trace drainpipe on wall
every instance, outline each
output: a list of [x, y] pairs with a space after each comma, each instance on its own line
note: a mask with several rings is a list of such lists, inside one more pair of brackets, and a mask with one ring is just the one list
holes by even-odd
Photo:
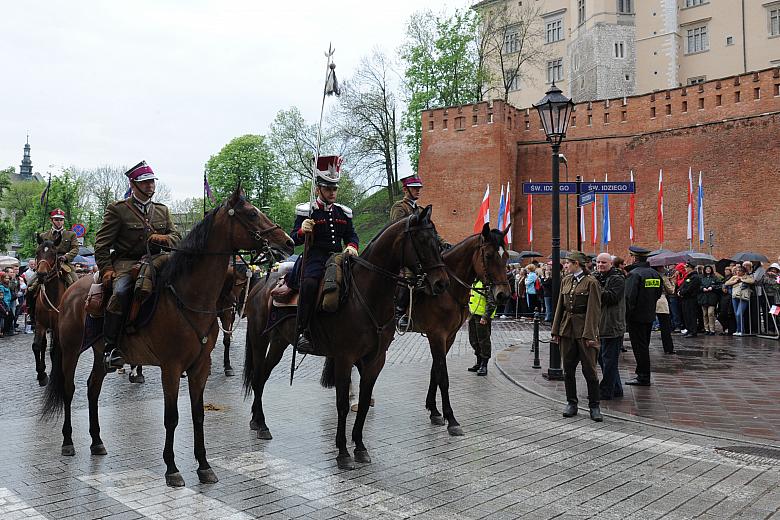
[[741, 1], [742, 25], [743, 49], [743, 73], [747, 73], [747, 61], [746, 38], [745, 12], [745, 0]]

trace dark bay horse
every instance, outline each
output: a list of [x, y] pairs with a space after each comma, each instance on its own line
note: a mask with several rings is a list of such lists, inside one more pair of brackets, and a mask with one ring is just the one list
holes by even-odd
[[[239, 249], [268, 249], [272, 247], [290, 253], [293, 245], [290, 237], [247, 200], [240, 185], [226, 201], [205, 215], [176, 249], [157, 277], [158, 303], [150, 322], [134, 334], [122, 337], [120, 343], [127, 363], [160, 366], [164, 397], [164, 421], [166, 436], [163, 458], [166, 464], [166, 483], [170, 486], [184, 486], [184, 480], [175, 464], [173, 446], [175, 429], [178, 423], [178, 398], [180, 377], [185, 369], [187, 373], [194, 432], [194, 453], [198, 463], [197, 475], [202, 483], [215, 483], [217, 478], [207, 461], [204, 437], [204, 412], [203, 393], [211, 363], [210, 356], [218, 336], [216, 303], [225, 279], [230, 257]], [[91, 281], [86, 276], [67, 290], [60, 306], [61, 313], [56, 331], [60, 348], [47, 390], [43, 413], [44, 417], [56, 415], [64, 408], [62, 455], [74, 455], [71, 421], [71, 403], [74, 392], [74, 373], [81, 350], [85, 321], [84, 303]], [[88, 383], [91, 453], [97, 455], [105, 454], [106, 450], [101, 439], [98, 417], [98, 399], [105, 373], [103, 366], [103, 341], [99, 340], [93, 347], [94, 360]]]
[[[371, 461], [362, 438], [362, 432], [375, 382], [385, 363], [386, 351], [395, 334], [393, 296], [401, 267], [409, 267], [431, 294], [439, 294], [446, 290], [448, 279], [435, 237], [435, 229], [430, 219], [431, 210], [429, 206], [420, 213], [388, 225], [376, 236], [359, 257], [350, 257], [347, 266], [351, 274], [346, 290], [348, 296], [336, 313], [318, 313], [312, 321], [311, 329], [313, 342], [327, 357], [322, 377], [323, 386], [336, 388], [336, 403], [338, 414], [336, 445], [340, 451], [336, 461], [340, 469], [353, 469], [355, 461], [367, 463]], [[266, 282], [251, 289], [246, 309], [247, 333], [244, 372], [245, 392], [254, 391], [251, 426], [258, 431], [258, 438], [271, 439], [271, 434], [266, 424], [262, 406], [263, 389], [271, 372], [280, 360], [285, 349], [296, 341], [295, 320], [289, 319], [266, 331], [270, 309], [270, 293], [280, 275], [273, 272]], [[360, 369], [360, 395], [357, 415], [351, 432], [356, 447], [354, 460], [347, 449], [345, 429], [350, 407], [348, 395], [352, 365]]]
[[[463, 435], [463, 431], [454, 416], [449, 397], [449, 381], [446, 358], [458, 331], [469, 315], [468, 305], [471, 285], [479, 279], [485, 287], [489, 287], [498, 304], [511, 295], [506, 273], [508, 254], [503, 245], [508, 228], [503, 232], [496, 229], [492, 230], [485, 224], [481, 233], [470, 236], [454, 246], [442, 255], [450, 277], [450, 284], [447, 291], [437, 296], [425, 294], [415, 297], [412, 313], [413, 331], [423, 333], [427, 336], [432, 356], [432, 363], [429, 388], [426, 400], [426, 407], [430, 412], [430, 421], [436, 425], [444, 425], [446, 420], [448, 424], [448, 432], [452, 435]], [[436, 404], [437, 389], [441, 392], [443, 415], [438, 411]]]
[[223, 366], [226, 376], [233, 376], [234, 372], [230, 360], [230, 348], [233, 332], [237, 326], [242, 316], [248, 293], [251, 277], [251, 272], [245, 264], [237, 264], [229, 266], [217, 307], [225, 310], [219, 314], [220, 329], [223, 335], [224, 352], [223, 357]]
[[[40, 386], [47, 386], [49, 379], [46, 370], [47, 333], [56, 328], [59, 311], [58, 306], [66, 288], [57, 250], [62, 236], [57, 237], [54, 241], [41, 239], [41, 234], [37, 234], [38, 245], [35, 256], [37, 264], [36, 275], [39, 283], [35, 303], [35, 330], [32, 347], [35, 359], [37, 379]], [[52, 333], [52, 350], [56, 336]]]

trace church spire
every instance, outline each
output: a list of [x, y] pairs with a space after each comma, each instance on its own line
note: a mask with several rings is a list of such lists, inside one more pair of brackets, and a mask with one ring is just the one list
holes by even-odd
[[26, 143], [24, 147], [23, 158], [20, 166], [19, 175], [24, 179], [30, 179], [32, 176], [32, 164], [30, 154], [29, 134], [28, 133]]

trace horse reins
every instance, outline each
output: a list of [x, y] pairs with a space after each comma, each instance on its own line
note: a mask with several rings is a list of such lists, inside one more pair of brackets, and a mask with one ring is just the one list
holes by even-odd
[[[48, 296], [46, 289], [46, 284], [47, 284], [56, 278], [59, 278], [60, 274], [59, 259], [56, 259], [54, 268], [45, 271], [45, 275], [42, 279], [40, 285], [40, 290], [43, 296], [44, 300], [52, 310], [59, 314], [60, 312], [58, 308], [52, 303]], [[48, 265], [52, 267], [50, 262], [45, 259], [41, 259], [38, 263], [38, 268], [35, 272], [39, 272], [42, 264]]]

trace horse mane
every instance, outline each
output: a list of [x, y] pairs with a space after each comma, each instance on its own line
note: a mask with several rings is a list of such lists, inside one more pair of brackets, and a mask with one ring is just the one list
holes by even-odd
[[174, 283], [181, 276], [191, 272], [199, 255], [206, 247], [208, 238], [215, 219], [214, 216], [219, 207], [217, 207], [205, 214], [203, 219], [198, 223], [194, 227], [180, 243], [169, 259], [164, 265], [159, 277], [160, 287]]

